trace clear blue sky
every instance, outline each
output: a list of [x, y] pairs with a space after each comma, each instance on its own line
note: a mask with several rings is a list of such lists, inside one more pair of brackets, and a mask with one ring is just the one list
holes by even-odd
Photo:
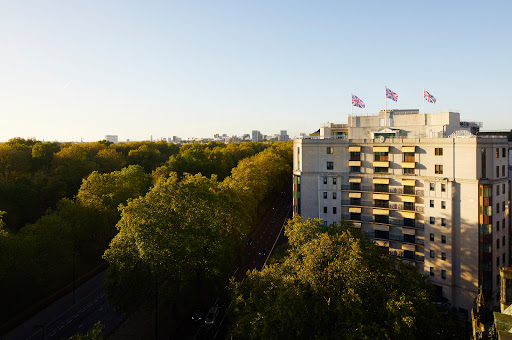
[[512, 1], [252, 1], [248, 0], [224, 1], [39, 1], [3, 1], [0, 7], [0, 142], [15, 137], [68, 141], [93, 141], [102, 139], [107, 134], [117, 134], [121, 140], [138, 140], [163, 137], [213, 137], [214, 133], [245, 134], [256, 128], [264, 134], [273, 134], [285, 128], [291, 136], [313, 131], [326, 122], [345, 123], [351, 108], [350, 94], [354, 93], [366, 102], [366, 109], [354, 109], [354, 113], [373, 114], [384, 108], [384, 89], [386, 85], [399, 95], [398, 103], [388, 104], [388, 108], [421, 108], [423, 87], [438, 99], [437, 105], [425, 103], [425, 112], [459, 110], [463, 119], [484, 121], [484, 129], [512, 129], [512, 110], [508, 101], [512, 91]]

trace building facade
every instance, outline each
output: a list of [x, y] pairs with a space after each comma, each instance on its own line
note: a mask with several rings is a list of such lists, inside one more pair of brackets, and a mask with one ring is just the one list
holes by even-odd
[[327, 224], [347, 220], [353, 222], [354, 227], [362, 229], [393, 257], [410, 263], [427, 276], [451, 305], [465, 312], [471, 310], [480, 285], [495, 304], [499, 305], [499, 267], [510, 265], [510, 219], [509, 143], [507, 137], [497, 136], [476, 137], [468, 130], [476, 124], [461, 124], [458, 113], [419, 114], [416, 110], [401, 110], [400, 114], [389, 110], [374, 116], [350, 117], [346, 135], [323, 133], [323, 136], [294, 139], [294, 213], [307, 218], [321, 218]]

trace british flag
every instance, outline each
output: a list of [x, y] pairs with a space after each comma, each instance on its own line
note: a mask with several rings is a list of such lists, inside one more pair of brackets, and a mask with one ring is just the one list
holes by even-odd
[[355, 106], [361, 108], [365, 108], [365, 105], [363, 101], [356, 96], [352, 94], [352, 106]]
[[436, 103], [436, 100], [434, 96], [429, 93], [425, 90], [424, 91], [424, 99], [429, 102], [432, 103]]
[[396, 102], [398, 98], [397, 94], [391, 90], [386, 87], [386, 98], [392, 99], [392, 100]]

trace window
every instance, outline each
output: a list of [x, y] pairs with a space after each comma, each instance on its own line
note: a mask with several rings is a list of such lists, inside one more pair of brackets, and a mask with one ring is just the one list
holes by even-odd
[[333, 214], [336, 214], [337, 212], [337, 211], [336, 207], [333, 207], [332, 211], [333, 209]]
[[327, 147], [326, 149], [326, 153], [329, 154], [333, 154], [333, 147]]
[[430, 241], [434, 241], [435, 240], [434, 235], [434, 233], [430, 233]]
[[498, 151], [500, 151], [499, 148], [496, 148], [496, 158], [500, 158], [499, 157], [500, 152]]
[[326, 199], [327, 199], [327, 192], [323, 192], [323, 198]]
[[442, 192], [446, 192], [446, 184], [442, 183], [444, 184], [441, 184], [441, 190]]
[[502, 148], [502, 157], [505, 158], [506, 156], [506, 148]]
[[487, 149], [483, 148], [481, 150], [481, 166], [482, 178], [486, 178], [486, 150]]
[[350, 166], [350, 172], [355, 173], [360, 173], [361, 171], [361, 167], [359, 166]]
[[430, 200], [430, 207], [433, 208], [434, 208], [434, 200]]
[[432, 250], [430, 250], [430, 258], [434, 258], [435, 256], [434, 251]]
[[500, 259], [499, 255], [496, 259], [496, 266], [499, 267], [500, 263]]
[[444, 245], [446, 242], [446, 236], [445, 235], [441, 235], [441, 241]]
[[446, 253], [442, 252], [441, 254], [442, 256], [441, 255], [442, 260], [446, 260]]
[[441, 207], [442, 209], [446, 209], [446, 201], [441, 201]]
[[413, 168], [403, 168], [403, 174], [415, 174], [415, 169]]
[[499, 231], [500, 227], [500, 221], [497, 221], [496, 223], [497, 231]]
[[446, 270], [442, 270], [441, 275], [442, 279], [446, 279]]
[[502, 176], [505, 176], [505, 165], [502, 165]]
[[430, 276], [434, 276], [434, 267], [430, 267]]
[[435, 165], [435, 174], [443, 174], [443, 165]]
[[323, 212], [326, 213], [327, 213], [327, 207], [323, 207]]
[[504, 218], [502, 221], [502, 228], [506, 228], [506, 223]]
[[435, 148], [435, 155], [438, 156], [442, 156], [443, 154], [443, 148]]
[[503, 253], [502, 256], [502, 262], [505, 266], [505, 261], [506, 257], [505, 259], [505, 253]]
[[496, 166], [496, 177], [499, 177], [499, 166]]
[[441, 218], [441, 226], [446, 226], [446, 219], [445, 218]]
[[430, 191], [434, 191], [435, 189], [435, 183], [430, 183]]
[[326, 226], [327, 226], [327, 221], [323, 221], [323, 225]]
[[327, 184], [328, 179], [326, 178], [328, 177], [323, 177], [323, 184]]
[[435, 225], [435, 217], [430, 217], [430, 223], [431, 225]]
[[334, 177], [332, 179], [332, 184], [335, 185], [337, 184], [337, 179], [338, 178]]
[[332, 197], [334, 200], [337, 199], [337, 194], [338, 193], [334, 192], [332, 193]]
[[505, 201], [503, 201], [502, 204], [502, 210], [504, 213], [505, 209]]
[[501, 186], [497, 185], [496, 190], [496, 194], [497, 196], [500, 195], [500, 187]]
[[327, 165], [327, 170], [333, 170], [333, 162], [329, 162], [328, 160]]
[[506, 239], [504, 235], [502, 238], [502, 246], [505, 246], [506, 242]]
[[498, 238], [496, 241], [496, 248], [499, 249], [500, 245], [500, 241]]
[[499, 213], [500, 211], [500, 205], [498, 202], [496, 205], [496, 213]]
[[506, 194], [505, 185], [506, 184], [502, 184], [502, 190], [503, 194]]

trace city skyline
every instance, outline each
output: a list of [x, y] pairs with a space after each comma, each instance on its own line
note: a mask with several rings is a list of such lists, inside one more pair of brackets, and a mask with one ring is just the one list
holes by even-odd
[[[398, 94], [398, 102], [388, 100], [387, 109], [419, 109], [426, 112], [459, 111], [463, 120], [483, 121], [485, 130], [505, 129], [512, 126], [512, 116], [505, 102], [510, 88], [507, 81], [512, 75], [508, 62], [512, 49], [508, 42], [512, 29], [507, 17], [512, 5], [508, 2], [462, 4], [433, 1], [427, 6], [405, 2], [323, 3], [270, 2], [244, 3], [229, 1], [221, 3], [175, 3], [157, 2], [150, 5], [131, 2], [43, 3], [33, 2], [1, 4], [0, 18], [4, 50], [0, 57], [0, 112], [2, 116], [0, 142], [16, 137], [66, 141], [97, 141], [109, 133], [134, 140], [144, 140], [151, 136], [207, 137], [219, 133], [242, 135], [252, 131], [278, 131], [280, 127], [287, 129], [290, 137], [312, 132], [327, 122], [346, 123], [351, 110], [351, 94], [358, 96], [366, 105], [365, 109], [353, 108], [353, 114], [374, 114], [385, 108], [385, 86]], [[422, 101], [425, 89], [437, 99], [436, 105]]]

